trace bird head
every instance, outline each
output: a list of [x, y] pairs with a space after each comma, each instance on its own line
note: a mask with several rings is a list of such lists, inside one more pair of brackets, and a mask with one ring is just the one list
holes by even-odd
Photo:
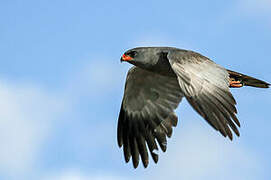
[[131, 63], [131, 61], [135, 61], [137, 58], [138, 52], [135, 50], [129, 50], [125, 52], [122, 56], [120, 60], [121, 62], [126, 61]]
[[136, 47], [138, 48], [134, 48], [127, 51], [123, 54], [120, 60], [122, 62], [124, 61], [132, 64], [139, 67], [146, 69], [148, 69], [148, 67], [152, 66], [158, 62], [160, 49], [159, 48], [151, 47]]

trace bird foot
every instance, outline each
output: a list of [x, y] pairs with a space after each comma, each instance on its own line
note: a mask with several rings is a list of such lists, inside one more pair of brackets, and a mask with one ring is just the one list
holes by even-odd
[[243, 84], [239, 81], [230, 81], [230, 87], [234, 88], [238, 88], [243, 87]]

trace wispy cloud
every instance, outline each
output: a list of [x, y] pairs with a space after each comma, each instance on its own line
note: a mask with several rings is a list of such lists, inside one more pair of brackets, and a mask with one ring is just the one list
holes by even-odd
[[[122, 68], [118, 61], [113, 61], [96, 60], [81, 68], [69, 80], [63, 94], [55, 92], [52, 93], [36, 85], [23, 83], [4, 81], [0, 81], [0, 125], [1, 129], [0, 134], [0, 142], [6, 145], [0, 149], [0, 171], [8, 175], [16, 177], [20, 174], [30, 173], [41, 158], [40, 156], [42, 145], [48, 140], [48, 136], [52, 133], [52, 129], [59, 120], [63, 114], [67, 113], [74, 99], [78, 100], [82, 96], [89, 96], [96, 101], [108, 102], [106, 95], [123, 88], [127, 68]], [[175, 144], [170, 140], [169, 148], [166, 154], [162, 154], [158, 166], [151, 165], [145, 174], [140, 174], [142, 178], [149, 179], [161, 179], [165, 173], [169, 179], [216, 179], [217, 176], [220, 179], [243, 179], [245, 174], [239, 172], [248, 172], [245, 179], [253, 179], [261, 177], [262, 169], [262, 162], [258, 155], [246, 147], [241, 145], [239, 141], [231, 142], [222, 138], [215, 132], [211, 131], [209, 127], [207, 131], [199, 127], [199, 123], [187, 128], [184, 130], [177, 129], [174, 134]], [[115, 136], [115, 127], [111, 127], [113, 123], [97, 122], [92, 130], [86, 129], [80, 129], [80, 132], [75, 131], [75, 135], [80, 136], [73, 145], [77, 147], [79, 153], [88, 154], [88, 157], [95, 156], [95, 158], [101, 149], [117, 148], [116, 144], [109, 137]], [[85, 173], [76, 169], [70, 169], [50, 175], [46, 175], [45, 180], [49, 179], [72, 180], [104, 180], [127, 179], [119, 173], [114, 175], [101, 173], [100, 174]], [[90, 143], [89, 137], [98, 135], [94, 143]], [[103, 136], [99, 137], [100, 129], [103, 129]], [[102, 119], [107, 115], [103, 114], [98, 118]], [[120, 158], [120, 151], [117, 152]], [[253, 168], [253, 172], [248, 170]]]
[[46, 138], [49, 134], [52, 123], [56, 120], [58, 116], [65, 108], [64, 102], [59, 98], [46, 92], [41, 89], [29, 84], [14, 83], [1, 80], [0, 83], [0, 129], [0, 141], [2, 145], [0, 149], [0, 168], [3, 173], [8, 176], [15, 176], [19, 174], [24, 174], [30, 171], [34, 166], [36, 162], [40, 148]]
[[104, 173], [98, 174], [96, 175], [84, 173], [78, 170], [74, 169], [67, 169], [62, 172], [54, 174], [44, 178], [43, 180], [121, 180], [132, 179], [129, 177], [121, 177], [117, 175], [112, 175]]
[[[30, 171], [34, 169], [41, 157], [43, 144], [47, 142], [54, 130], [54, 128], [59, 126], [61, 118], [68, 112], [70, 113], [74, 112], [70, 108], [74, 101], [78, 102], [81, 97], [89, 97], [95, 101], [106, 101], [105, 96], [119, 89], [123, 89], [123, 86], [119, 87], [125, 79], [126, 73], [126, 68], [118, 69], [119, 61], [111, 61], [107, 62], [99, 59], [96, 61], [90, 61], [90, 64], [82, 66], [79, 71], [75, 72], [71, 78], [68, 78], [67, 85], [63, 88], [61, 93], [57, 92], [50, 92], [46, 89], [36, 84], [32, 84], [25, 82], [16, 82], [0, 79], [0, 129], [0, 141], [3, 145], [0, 149], [0, 173], [6, 177], [11, 177], [25, 176], [29, 175]], [[82, 143], [78, 142], [77, 145], [82, 145], [82, 152], [89, 143], [82, 140]], [[87, 135], [82, 139], [93, 135], [94, 131]], [[99, 180], [99, 175], [94, 177]], [[104, 144], [102, 140], [99, 144]], [[95, 145], [93, 149], [95, 152]]]
[[163, 179], [165, 173], [168, 179], [187, 179], [191, 180], [210, 179], [218, 179], [222, 180], [231, 179], [261, 179], [264, 172], [264, 166], [259, 154], [256, 154], [247, 147], [243, 146], [237, 138], [232, 142], [220, 136], [217, 132], [211, 131], [209, 127], [205, 129], [196, 124], [192, 123], [191, 127], [187, 127], [183, 132], [176, 134], [176, 141], [179, 141], [170, 148], [167, 155], [167, 160], [160, 164], [158, 170], [150, 176], [156, 174], [154, 178], [157, 179]]

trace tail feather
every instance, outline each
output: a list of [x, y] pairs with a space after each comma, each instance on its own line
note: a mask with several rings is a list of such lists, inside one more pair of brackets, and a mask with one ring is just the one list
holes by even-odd
[[259, 80], [257, 79], [243, 74], [229, 70], [227, 70], [230, 76], [230, 79], [233, 79], [235, 81], [240, 81], [240, 83], [241, 83], [245, 86], [250, 86], [260, 88], [269, 88], [270, 84], [261, 80]]

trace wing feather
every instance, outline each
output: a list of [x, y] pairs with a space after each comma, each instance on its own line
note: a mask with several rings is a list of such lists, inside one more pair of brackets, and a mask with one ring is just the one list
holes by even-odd
[[158, 149], [157, 142], [164, 153], [167, 147], [167, 137], [171, 137], [172, 133], [172, 127], [177, 126], [177, 117], [174, 112], [181, 100], [183, 95], [176, 77], [169, 77], [157, 74], [135, 67], [134, 67], [129, 70], [126, 81], [124, 95], [118, 121], [117, 136], [119, 148], [123, 146], [125, 161], [128, 162], [132, 156], [132, 160], [134, 168], [138, 168], [139, 158], [140, 158], [145, 168], [147, 167], [149, 162], [148, 149], [155, 163], [158, 161], [158, 156], [156, 152]]
[[236, 116], [237, 112], [235, 105], [236, 105], [236, 102], [229, 90], [229, 75], [227, 70], [216, 64], [209, 59], [197, 53], [191, 51], [185, 54], [178, 51], [170, 51], [167, 57], [173, 70], [177, 76], [180, 87], [188, 101], [191, 105], [212, 127], [220, 132], [223, 136], [228, 137], [232, 140], [233, 137], [232, 130], [238, 137], [240, 134], [236, 126], [236, 125], [240, 127], [240, 124]]

